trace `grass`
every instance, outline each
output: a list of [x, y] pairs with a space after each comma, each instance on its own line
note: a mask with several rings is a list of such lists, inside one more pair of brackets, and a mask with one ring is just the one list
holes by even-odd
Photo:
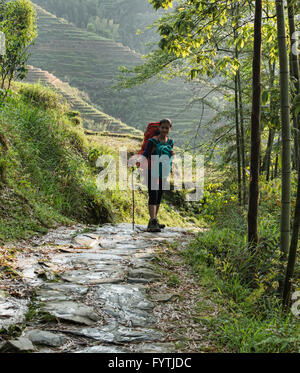
[[0, 195], [0, 241], [7, 241], [13, 239], [26, 238], [37, 232], [45, 233], [48, 228], [60, 224], [71, 224], [75, 221], [98, 223], [111, 220], [111, 213], [109, 204], [98, 191], [95, 183], [94, 170], [88, 161], [89, 147], [88, 142], [82, 128], [73, 125], [71, 120], [65, 114], [65, 107], [58, 103], [59, 98], [53, 93], [43, 87], [35, 85], [26, 87], [18, 94], [13, 94], [0, 110], [0, 134], [5, 138], [8, 145], [7, 150], [1, 152], [1, 163], [5, 172], [1, 180]]
[[[210, 291], [215, 302], [219, 303], [220, 315], [216, 318], [206, 320], [207, 326], [212, 330], [219, 349], [227, 348], [233, 352], [252, 353], [250, 352], [265, 353], [300, 352], [300, 321], [290, 312], [283, 312], [278, 293], [278, 281], [280, 274], [280, 253], [276, 250], [277, 238], [273, 223], [268, 219], [268, 224], [260, 223], [260, 246], [255, 255], [250, 255], [246, 248], [244, 236], [240, 234], [242, 229], [233, 223], [231, 228], [221, 228], [219, 223], [209, 231], [200, 233], [183, 254], [185, 262], [191, 266], [200, 283]], [[234, 219], [241, 219], [237, 215]], [[221, 222], [221, 226], [225, 224]]]

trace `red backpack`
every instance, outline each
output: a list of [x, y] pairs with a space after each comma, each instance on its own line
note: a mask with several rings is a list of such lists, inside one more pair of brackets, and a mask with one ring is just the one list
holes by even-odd
[[159, 128], [160, 122], [152, 122], [154, 123], [149, 123], [146, 129], [144, 134], [144, 138], [141, 149], [138, 154], [142, 154], [145, 150], [148, 140], [153, 137], [159, 134]]

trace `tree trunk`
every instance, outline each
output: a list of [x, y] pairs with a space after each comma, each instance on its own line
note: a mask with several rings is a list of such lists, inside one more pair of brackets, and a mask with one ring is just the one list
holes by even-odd
[[239, 204], [241, 207], [242, 203], [242, 196], [241, 189], [242, 191], [241, 178], [241, 165], [240, 138], [239, 117], [239, 113], [238, 92], [238, 88], [237, 73], [235, 76], [235, 114], [236, 134], [236, 138], [237, 158], [237, 165], [238, 185], [238, 192]]
[[[300, 120], [299, 116], [295, 115], [295, 110], [293, 110], [294, 146], [294, 161], [295, 169], [299, 171], [300, 153], [300, 148], [299, 150], [300, 144]], [[293, 93], [293, 98], [300, 93], [299, 65], [299, 61], [297, 55], [291, 51], [290, 56], [290, 65], [291, 71], [290, 73], [291, 77], [294, 82], [295, 90]], [[288, 8], [289, 29], [290, 37], [290, 41], [291, 47], [294, 43], [294, 39], [292, 39], [293, 35], [296, 31], [295, 27], [294, 12], [294, 6], [291, 0], [287, 0]]]
[[[6, 137], [3, 133], [0, 132], [0, 156], [1, 158], [1, 153], [3, 154], [2, 157], [5, 157], [7, 153], [8, 149], [8, 143]], [[6, 180], [6, 169], [4, 164], [3, 164], [1, 165], [0, 166], [0, 183], [4, 183]]]
[[[273, 144], [276, 131], [272, 128], [269, 128], [269, 133], [267, 147], [262, 167], [262, 171], [266, 171], [266, 180], [269, 181], [270, 177], [270, 171], [271, 157]], [[272, 66], [270, 61], [269, 61], [270, 83], [270, 92], [271, 90], [270, 98], [270, 110], [271, 118], [273, 117], [274, 111], [274, 103], [273, 92], [272, 90], [274, 86], [275, 74], [275, 64], [274, 62]]]
[[246, 202], [246, 192], [247, 194], [246, 187], [246, 172], [245, 151], [245, 145], [244, 124], [244, 113], [243, 108], [242, 91], [241, 86], [240, 71], [239, 69], [237, 73], [238, 75], [238, 81], [239, 99], [240, 123], [241, 143], [241, 152], [242, 172], [242, 177], [243, 185], [242, 189], [243, 193], [243, 206], [245, 206]]
[[[234, 79], [235, 87], [235, 116], [236, 132], [236, 136], [237, 158], [237, 165], [238, 187], [238, 193], [239, 205], [242, 206], [242, 187], [241, 164], [241, 144], [240, 127], [239, 118], [240, 120], [239, 109], [239, 101], [238, 78], [238, 71], [235, 75]], [[238, 22], [234, 28], [234, 39], [236, 40], [238, 36], [237, 34]], [[236, 13], [237, 19], [239, 15], [239, 6], [237, 3], [234, 13]], [[235, 47], [235, 58], [238, 60], [239, 55], [237, 45]]]
[[293, 277], [296, 259], [297, 248], [299, 240], [300, 222], [300, 166], [298, 169], [298, 182], [296, 202], [292, 234], [287, 266], [284, 286], [283, 293], [283, 307], [287, 307], [290, 301], [291, 289], [291, 281]]
[[[273, 178], [271, 179], [273, 179], [277, 178], [278, 174], [278, 169], [279, 157], [279, 153], [277, 149], [275, 163]], [[278, 140], [279, 142], [279, 137]]]
[[290, 166], [291, 158], [291, 142], [290, 119], [289, 85], [289, 68], [287, 52], [287, 44], [285, 28], [285, 20], [283, 0], [276, 0], [277, 28], [279, 53], [280, 73], [280, 96], [282, 135], [282, 185], [281, 208], [281, 231], [280, 246], [283, 258], [283, 261], [285, 259], [289, 248], [290, 238], [290, 215], [291, 211], [290, 202], [290, 192], [291, 164]]
[[269, 131], [268, 142], [265, 157], [263, 163], [262, 170], [265, 171], [266, 171], [266, 180], [269, 181], [270, 177], [270, 172], [271, 156], [272, 150], [275, 134], [275, 129], [270, 128]]
[[[290, 302], [291, 292], [291, 283], [294, 273], [299, 236], [300, 224], [300, 153], [299, 155], [300, 138], [299, 133], [296, 129], [300, 129], [299, 116], [297, 117], [294, 112], [293, 118], [294, 136], [294, 143], [295, 165], [298, 172], [298, 181], [296, 201], [295, 211], [293, 225], [292, 236], [290, 246], [283, 293], [283, 305], [286, 309]], [[295, 86], [294, 96], [300, 93], [299, 66], [297, 55], [291, 52], [290, 57], [291, 78], [294, 80]], [[292, 37], [295, 31], [294, 12], [294, 8], [291, 0], [287, 0], [288, 8], [290, 40], [292, 46], [294, 41]]]
[[248, 217], [248, 242], [249, 246], [256, 246], [258, 239], [258, 221], [257, 223], [258, 215], [259, 189], [259, 177], [260, 155], [261, 127], [260, 123], [261, 115], [261, 65], [262, 43], [261, 27], [262, 21], [262, 0], [256, 0], [255, 3], [254, 38], [254, 44], [252, 72], [252, 103], [251, 126], [251, 149], [250, 172], [249, 194]]

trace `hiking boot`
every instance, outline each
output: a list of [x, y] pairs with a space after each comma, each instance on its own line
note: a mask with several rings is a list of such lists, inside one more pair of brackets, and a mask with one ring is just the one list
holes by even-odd
[[155, 219], [157, 220], [157, 223], [160, 229], [163, 229], [167, 226], [164, 224], [160, 224], [158, 220], [159, 219]]
[[147, 231], [150, 232], [161, 232], [161, 230], [158, 224], [157, 219], [150, 219], [148, 224]]

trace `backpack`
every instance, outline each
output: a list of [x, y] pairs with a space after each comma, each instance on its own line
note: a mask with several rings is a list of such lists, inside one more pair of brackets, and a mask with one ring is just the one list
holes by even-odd
[[144, 139], [140, 150], [138, 153], [138, 154], [142, 154], [145, 150], [148, 140], [153, 137], [159, 134], [159, 128], [160, 122], [151, 122], [153, 123], [149, 123], [145, 131], [144, 135]]

